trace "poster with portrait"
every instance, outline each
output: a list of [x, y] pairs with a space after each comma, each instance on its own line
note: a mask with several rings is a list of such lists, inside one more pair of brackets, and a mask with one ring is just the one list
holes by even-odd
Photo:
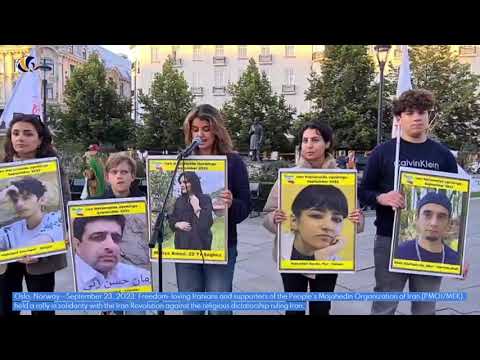
[[12, 162], [0, 164], [0, 263], [14, 262], [27, 256], [34, 258], [39, 258], [67, 252], [66, 242], [67, 238], [66, 224], [58, 158], [45, 158], [25, 161]]
[[392, 272], [409, 273], [453, 277], [462, 277], [470, 191], [470, 178], [462, 175], [404, 167], [400, 167], [399, 172], [399, 191], [405, 195], [405, 208], [395, 211], [394, 228], [389, 267]]
[[287, 220], [278, 226], [278, 264], [280, 272], [289, 273], [342, 273], [354, 272], [356, 268], [355, 250], [356, 246], [356, 225], [348, 219], [348, 214], [356, 209], [357, 199], [356, 187], [357, 181], [357, 175], [355, 170], [346, 170], [334, 169], [330, 170], [312, 169], [279, 169], [279, 207], [287, 215]]
[[149, 243], [147, 204], [145, 197], [127, 198], [96, 200], [73, 201], [68, 203], [69, 236], [71, 244], [71, 251], [76, 291], [127, 292], [153, 292], [152, 268], [149, 256], [148, 241]]
[[[163, 230], [162, 259], [167, 262], [192, 263], [226, 264], [228, 260], [228, 245], [227, 241], [228, 223], [227, 217], [228, 211], [223, 200], [220, 195], [227, 187], [227, 156], [191, 156], [181, 161], [174, 179], [171, 195], [166, 205], [166, 215]], [[150, 229], [153, 234], [156, 221], [161, 211], [176, 164], [176, 156], [148, 156], [147, 161], [147, 189], [148, 189]], [[158, 262], [158, 246], [151, 250], [151, 259]]]

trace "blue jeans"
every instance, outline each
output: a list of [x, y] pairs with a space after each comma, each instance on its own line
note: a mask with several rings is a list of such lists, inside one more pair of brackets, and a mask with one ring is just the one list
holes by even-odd
[[[236, 246], [228, 248], [228, 262], [226, 265], [218, 264], [199, 264], [175, 263], [178, 291], [181, 292], [232, 292], [232, 287], [234, 271], [237, 255], [237, 251]], [[212, 315], [232, 315], [232, 311], [208, 311]], [[185, 311], [184, 315], [204, 315], [203, 311]]]
[[[376, 284], [374, 290], [376, 292], [402, 292], [408, 280], [410, 292], [439, 292], [442, 278], [436, 276], [390, 272], [389, 267], [390, 249], [392, 238], [378, 235], [375, 237], [374, 250], [375, 274]], [[372, 315], [394, 315], [398, 305], [398, 301], [373, 301], [371, 312]], [[427, 302], [413, 301], [411, 304], [411, 311], [412, 315], [435, 315], [435, 302]]]

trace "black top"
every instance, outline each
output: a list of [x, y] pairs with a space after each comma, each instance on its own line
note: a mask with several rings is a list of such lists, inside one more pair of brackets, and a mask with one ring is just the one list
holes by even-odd
[[[173, 212], [168, 216], [168, 220], [170, 227], [175, 233], [175, 249], [192, 249], [211, 250], [212, 237], [211, 228], [213, 221], [213, 209], [211, 197], [202, 193], [195, 196], [197, 196], [199, 200], [200, 212], [199, 216], [195, 215], [193, 207], [190, 203], [188, 195], [183, 195], [178, 198], [175, 203]], [[189, 231], [185, 231], [174, 227], [177, 222], [188, 222], [192, 228]]]
[[[92, 197], [89, 196], [88, 199], [115, 199], [116, 197], [112, 190], [111, 186], [107, 186], [106, 190], [103, 195]], [[139, 186], [132, 186], [130, 189], [130, 194], [125, 198], [138, 197], [146, 197], [145, 193], [142, 192], [138, 187]]]
[[[375, 224], [377, 228], [377, 235], [392, 237], [393, 228], [394, 212], [391, 207], [378, 204], [375, 198], [381, 194], [394, 190], [395, 153], [396, 139], [394, 138], [376, 147], [368, 159], [367, 164], [359, 190], [360, 201], [371, 206], [376, 206], [376, 217]], [[412, 143], [401, 139], [400, 144], [399, 165], [401, 166], [453, 173], [457, 173], [458, 171], [456, 160], [450, 151], [444, 146], [428, 138], [424, 143]]]
[[293, 245], [292, 248], [291, 260], [315, 260], [315, 259], [314, 255], [310, 256], [304, 255], [297, 251]]
[[[396, 253], [395, 258], [409, 260], [422, 261], [429, 262], [442, 263], [443, 258], [444, 256], [444, 263], [446, 264], [459, 265], [459, 257], [457, 252], [456, 252], [448, 246], [444, 245], [445, 255], [443, 252], [437, 253], [431, 252], [425, 249], [420, 246], [418, 246], [418, 253], [417, 254], [417, 240], [413, 239], [404, 242], [398, 246]], [[420, 259], [418, 255], [420, 253]]]
[[251, 209], [251, 203], [249, 181], [247, 169], [241, 157], [236, 153], [231, 153], [226, 155], [228, 164], [228, 189], [232, 192], [233, 198], [232, 204], [228, 211], [228, 246], [231, 247], [236, 246], [237, 242], [237, 230], [236, 225], [240, 223], [246, 219], [250, 213]]

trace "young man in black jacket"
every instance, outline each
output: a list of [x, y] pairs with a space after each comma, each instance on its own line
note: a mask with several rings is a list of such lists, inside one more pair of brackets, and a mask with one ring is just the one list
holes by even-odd
[[[375, 148], [368, 160], [367, 166], [359, 190], [359, 196], [362, 203], [376, 207], [376, 217], [375, 224], [377, 228], [374, 246], [375, 276], [376, 284], [374, 290], [378, 292], [402, 292], [408, 279], [410, 291], [439, 292], [441, 283], [441, 277], [436, 276], [409, 274], [389, 272], [389, 260], [393, 229], [394, 209], [403, 208], [405, 204], [404, 195], [394, 190], [395, 153], [396, 139], [392, 139]], [[400, 143], [399, 166], [427, 169], [427, 170], [457, 173], [458, 169], [456, 161], [449, 149], [439, 143], [429, 139], [427, 135], [428, 125], [428, 113], [433, 107], [435, 101], [431, 92], [424, 90], [410, 90], [403, 93], [393, 104], [393, 113], [399, 120], [402, 131]], [[394, 314], [398, 305], [398, 301], [373, 301], [371, 314]], [[411, 314], [435, 314], [435, 302], [412, 302]]]

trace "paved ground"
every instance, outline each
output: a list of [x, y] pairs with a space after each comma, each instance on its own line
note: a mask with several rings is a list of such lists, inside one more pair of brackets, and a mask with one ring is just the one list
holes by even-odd
[[[234, 279], [234, 291], [283, 291], [282, 282], [272, 257], [272, 235], [261, 226], [262, 216], [245, 220], [238, 228], [239, 237], [238, 256]], [[464, 302], [437, 302], [437, 314], [480, 314], [480, 198], [471, 201], [468, 223], [468, 237], [466, 261], [471, 265], [469, 275], [466, 280], [444, 279], [442, 283], [442, 291], [463, 291], [468, 293], [468, 299]], [[358, 270], [356, 274], [340, 274], [337, 284], [336, 291], [373, 291], [374, 281], [373, 254], [373, 235], [375, 231], [373, 224], [374, 214], [367, 214], [367, 221], [364, 234], [359, 235], [357, 253], [358, 251]], [[369, 314], [371, 302], [333, 302], [331, 314]], [[174, 264], [164, 263], [164, 291], [177, 291], [174, 268]], [[72, 291], [71, 276], [71, 268], [70, 267], [57, 273], [57, 291]], [[410, 303], [402, 302], [398, 309], [398, 314], [408, 314], [410, 309]], [[248, 314], [245, 311], [238, 314]], [[267, 314], [282, 314], [279, 312]], [[155, 265], [155, 277], [157, 273]], [[250, 314], [262, 314], [258, 312]]]

